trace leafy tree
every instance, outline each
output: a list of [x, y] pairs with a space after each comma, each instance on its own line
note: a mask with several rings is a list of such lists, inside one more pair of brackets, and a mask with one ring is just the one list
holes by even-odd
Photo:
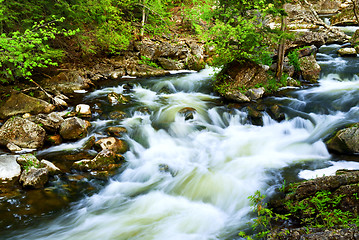
[[49, 48], [48, 40], [55, 39], [56, 35], [62, 34], [66, 36], [73, 35], [77, 31], [71, 31], [59, 30], [55, 28], [55, 23], [63, 21], [63, 18], [60, 19], [56, 19], [50, 22], [41, 21], [37, 23], [35, 23], [31, 29], [27, 29], [23, 32], [16, 31], [8, 34], [4, 33], [0, 34], [0, 76], [3, 82], [7, 81], [6, 79], [14, 80], [17, 78], [29, 78], [32, 74], [32, 70], [35, 68], [41, 68], [58, 64], [53, 60], [61, 56], [61, 51]]

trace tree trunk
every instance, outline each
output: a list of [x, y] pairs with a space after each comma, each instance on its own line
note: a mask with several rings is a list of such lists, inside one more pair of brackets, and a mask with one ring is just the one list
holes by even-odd
[[356, 19], [356, 23], [359, 24], [359, 20], [357, 11], [357, 7], [358, 3], [357, 5], [357, 0], [352, 0], [353, 6], [353, 11]]
[[146, 11], [145, 4], [145, 0], [143, 0], [143, 4], [142, 19], [141, 30], [140, 34], [141, 40], [143, 39], [144, 35], [144, 29], [146, 17]]
[[[276, 77], [277, 81], [280, 81], [283, 73], [283, 67], [285, 52], [285, 40], [283, 37], [280, 41], [280, 43], [278, 49], [278, 57], [277, 66]], [[286, 31], [286, 27], [287, 23], [286, 24], [287, 17], [285, 16], [281, 16], [281, 31], [284, 32]]]

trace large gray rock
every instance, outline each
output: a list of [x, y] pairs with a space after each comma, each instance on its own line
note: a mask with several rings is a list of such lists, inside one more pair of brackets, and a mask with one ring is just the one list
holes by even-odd
[[30, 168], [23, 171], [20, 177], [20, 178], [19, 182], [24, 186], [22, 187], [37, 188], [41, 188], [47, 183], [48, 179], [48, 170], [45, 168], [40, 168], [30, 167]]
[[20, 166], [17, 162], [16, 160], [17, 156], [13, 155], [1, 155], [0, 158], [0, 179], [3, 180], [10, 180], [19, 176], [20, 176], [21, 172], [21, 170]]
[[311, 55], [299, 59], [300, 68], [302, 75], [303, 79], [304, 79], [311, 82], [312, 83], [316, 83], [319, 78], [321, 70], [321, 68], [313, 55]]
[[359, 124], [355, 124], [350, 127], [340, 130], [328, 141], [327, 142], [327, 146], [329, 150], [345, 154], [358, 154], [359, 152]]
[[44, 101], [43, 100], [31, 97], [19, 92], [13, 92], [9, 99], [0, 107], [0, 118], [3, 119], [13, 116], [26, 113], [36, 114], [43, 113], [48, 113], [52, 112], [55, 108], [55, 106]]
[[60, 127], [60, 126], [64, 120], [58, 113], [54, 112], [47, 115], [45, 114], [39, 114], [35, 116], [32, 116], [26, 119], [40, 125], [47, 131], [53, 133], [58, 131]]
[[184, 69], [184, 65], [183, 63], [172, 59], [161, 57], [157, 59], [161, 67], [166, 70], [179, 70]]
[[45, 140], [46, 134], [45, 130], [40, 126], [28, 120], [18, 117], [8, 119], [5, 123], [0, 129], [0, 144], [5, 146], [9, 143], [12, 143], [22, 148], [26, 148], [37, 149], [42, 147]]
[[41, 84], [43, 86], [53, 90], [61, 92], [65, 94], [71, 94], [76, 90], [85, 90], [90, 88], [94, 85], [90, 80], [83, 77], [79, 72], [75, 71], [70, 71], [66, 72], [62, 72], [56, 76], [52, 77], [52, 78], [44, 80]]
[[74, 117], [66, 119], [61, 125], [60, 128], [60, 134], [63, 139], [69, 140], [73, 140], [80, 139], [86, 137], [87, 133], [88, 133], [88, 129], [91, 125], [88, 121], [80, 119], [81, 118], [75, 117]]

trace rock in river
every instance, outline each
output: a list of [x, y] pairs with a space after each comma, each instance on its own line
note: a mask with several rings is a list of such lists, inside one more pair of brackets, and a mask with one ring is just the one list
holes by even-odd
[[19, 117], [15, 117], [8, 120], [0, 129], [0, 144], [5, 146], [9, 143], [12, 143], [22, 148], [26, 148], [37, 149], [42, 147], [45, 139], [46, 133], [44, 129], [40, 126], [28, 120]]

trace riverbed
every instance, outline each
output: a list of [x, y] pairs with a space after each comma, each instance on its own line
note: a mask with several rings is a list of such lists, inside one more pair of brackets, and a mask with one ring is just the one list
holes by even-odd
[[[335, 53], [341, 45], [328, 45], [320, 48], [317, 59], [322, 68], [319, 83], [302, 88], [288, 90], [282, 95], [267, 98], [263, 101], [279, 105], [287, 118], [279, 123], [267, 114], [263, 115], [263, 126], [253, 125], [245, 108], [235, 108], [225, 103], [211, 91], [211, 81], [216, 70], [208, 68], [199, 72], [175, 72], [167, 77], [144, 79], [125, 79], [89, 93], [78, 93], [77, 102], [89, 104], [94, 111], [91, 121], [92, 126], [88, 137], [78, 142], [66, 143], [37, 152], [37, 156], [61, 163], [61, 152], [75, 152], [87, 138], [94, 136], [98, 138], [106, 136], [106, 128], [110, 126], [123, 126], [128, 131], [122, 138], [128, 142], [130, 151], [123, 155], [127, 161], [118, 172], [108, 180], [85, 175], [79, 180], [70, 181], [71, 177], [52, 179], [46, 191], [38, 191], [37, 214], [15, 217], [10, 221], [3, 220], [12, 214], [17, 205], [22, 207], [21, 196], [6, 200], [2, 205], [11, 210], [9, 214], [2, 214], [4, 230], [0, 239], [112, 239], [123, 240], [132, 239], [145, 240], [154, 239], [189, 240], [238, 239], [238, 232], [249, 228], [248, 223], [252, 217], [249, 197], [259, 190], [268, 197], [273, 196], [282, 184], [332, 174], [339, 168], [359, 169], [358, 157], [334, 155], [328, 152], [324, 142], [335, 130], [350, 123], [359, 122], [359, 97], [358, 58], [341, 58]], [[112, 92], [123, 94], [131, 99], [131, 103], [126, 105], [112, 105], [107, 100], [107, 94]], [[109, 112], [123, 110], [128, 116], [124, 119], [110, 119]], [[179, 111], [184, 108], [196, 109], [194, 116], [188, 119]]]

